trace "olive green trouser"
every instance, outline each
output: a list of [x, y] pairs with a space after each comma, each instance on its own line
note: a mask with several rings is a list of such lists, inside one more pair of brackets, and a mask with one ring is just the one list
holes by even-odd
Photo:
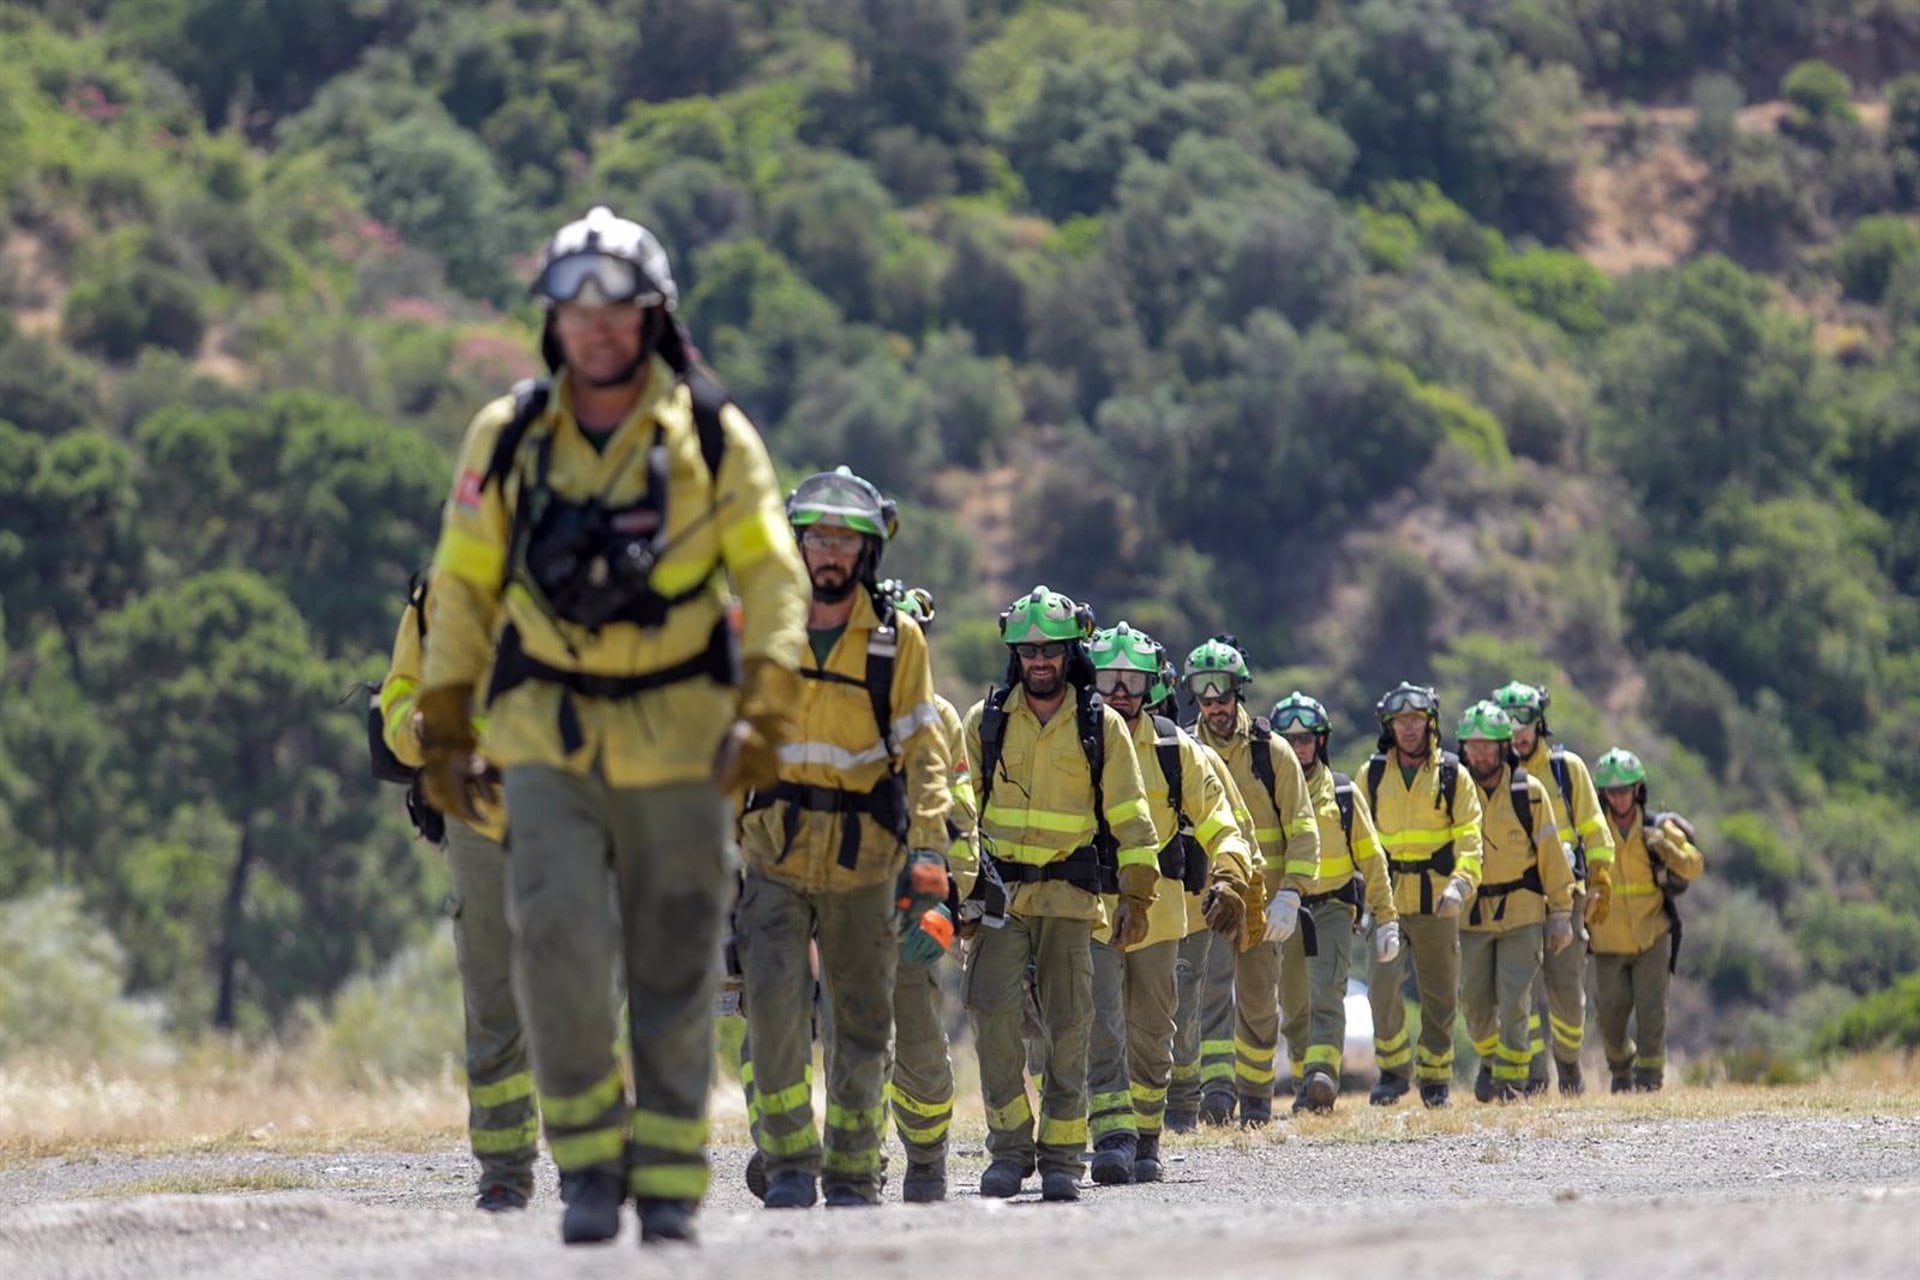
[[[1203, 977], [1199, 1018], [1201, 1029], [1200, 1064], [1200, 1083], [1203, 1094], [1218, 1092], [1231, 1096], [1235, 1086], [1235, 1043], [1236, 977], [1239, 955], [1231, 940], [1220, 939], [1209, 945]], [[1249, 927], [1261, 927], [1250, 920]]]
[[1090, 1100], [1089, 1137], [1097, 1149], [1101, 1139], [1113, 1134], [1158, 1134], [1162, 1129], [1173, 1064], [1172, 1045], [1177, 994], [1175, 973], [1180, 942], [1172, 939], [1126, 952], [1102, 942], [1092, 943], [1094, 1020], [1089, 1039], [1088, 1076]]
[[[810, 893], [753, 870], [748, 871], [735, 915], [758, 1114], [754, 1132], [770, 1175], [797, 1170], [872, 1196], [880, 1191], [885, 1082], [899, 940], [892, 884], [884, 882], [848, 891]], [[818, 941], [827, 1087], [824, 1149], [814, 1121], [810, 1080], [813, 977], [809, 962], [809, 943]]]
[[1304, 930], [1298, 929], [1281, 945], [1280, 998], [1283, 1015], [1282, 1032], [1288, 1046], [1294, 1089], [1299, 1089], [1306, 1067], [1323, 1066], [1338, 1080], [1341, 1070], [1346, 1028], [1345, 999], [1353, 940], [1354, 909], [1345, 902], [1327, 900], [1303, 909], [1313, 917], [1316, 934], [1316, 955], [1307, 956]]
[[532, 1195], [539, 1134], [539, 1119], [522, 1023], [512, 984], [512, 936], [507, 907], [508, 858], [504, 847], [464, 823], [448, 821], [445, 846], [453, 888], [449, 906], [463, 998], [470, 1145], [481, 1170], [479, 1187], [505, 1186]]
[[1529, 1019], [1534, 981], [1539, 972], [1543, 948], [1544, 926], [1536, 923], [1496, 932], [1462, 930], [1460, 934], [1460, 986], [1468, 1033], [1482, 1067], [1489, 1067], [1494, 1081], [1519, 1087], [1526, 1084], [1531, 1057]]
[[[1261, 941], [1237, 957], [1234, 981], [1234, 1075], [1238, 1093], [1242, 1099], [1271, 1100], [1277, 1076], [1276, 1061], [1280, 1028], [1278, 994], [1280, 967], [1280, 943]], [[1262, 927], [1259, 923], [1249, 921], [1249, 927]]]
[[[714, 1064], [713, 1017], [726, 908], [732, 885], [731, 808], [706, 781], [637, 788], [611, 788], [598, 770], [584, 778], [544, 765], [515, 765], [505, 769], [505, 791], [512, 822], [509, 874], [515, 934], [513, 964], [550, 1152], [563, 1175], [589, 1171], [625, 1172], [630, 1193], [642, 1199], [699, 1200], [707, 1189], [707, 1106]], [[613, 959], [622, 957], [628, 996], [632, 1102], [614, 1057]], [[606, 908], [610, 865], [623, 924], [617, 938]]]
[[[1412, 1063], [1411, 1074], [1423, 1083], [1449, 1082], [1452, 1076], [1454, 1027], [1458, 1000], [1460, 959], [1458, 918], [1416, 914], [1399, 916], [1403, 947], [1394, 961], [1383, 964], [1374, 958], [1369, 961], [1369, 999], [1373, 1015], [1376, 1061], [1382, 1074], [1407, 1078]], [[1417, 1053], [1409, 1043], [1403, 988], [1407, 963], [1411, 962], [1421, 1007], [1421, 1024]]]
[[893, 1108], [895, 1125], [911, 1165], [926, 1165], [940, 1163], [946, 1154], [954, 1100], [954, 1080], [944, 1022], [938, 970], [902, 961], [897, 964], [893, 998], [894, 1022], [893, 1064], [887, 1093]]
[[[988, 1129], [987, 1150], [993, 1159], [1046, 1170], [1066, 1171], [1077, 1178], [1085, 1171], [1081, 1157], [1088, 1137], [1087, 1111], [1088, 1045], [1093, 1018], [1091, 921], [1009, 914], [1003, 928], [981, 928], [973, 940], [962, 993], [976, 1041]], [[1047, 1060], [1037, 1127], [1026, 1087], [1027, 1050], [1022, 1034], [1028, 962], [1033, 963], [1038, 1006], [1045, 1033]]]
[[1172, 1066], [1165, 1111], [1190, 1118], [1197, 1114], [1201, 1097], [1202, 1008], [1208, 960], [1214, 934], [1210, 930], [1202, 929], [1179, 940], [1176, 964], [1176, 1003]]
[[[1639, 955], [1594, 954], [1596, 1015], [1610, 1072], [1618, 1075], [1633, 1070], [1659, 1071], [1664, 1069], [1667, 1004], [1670, 976], [1671, 934], [1666, 934]], [[1629, 1035], [1629, 1018], [1634, 1022], [1633, 1034]]]
[[1551, 1030], [1551, 1056], [1561, 1063], [1577, 1063], [1583, 1046], [1586, 1011], [1585, 975], [1589, 932], [1584, 920], [1585, 897], [1575, 896], [1573, 913], [1574, 939], [1572, 944], [1557, 954], [1547, 954], [1532, 987], [1529, 1026], [1530, 1050], [1530, 1079], [1546, 1083], [1547, 1038], [1542, 1031]]

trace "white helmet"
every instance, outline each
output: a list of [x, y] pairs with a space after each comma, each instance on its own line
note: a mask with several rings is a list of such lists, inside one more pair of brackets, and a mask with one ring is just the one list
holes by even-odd
[[654, 235], [639, 223], [617, 216], [606, 206], [594, 206], [584, 218], [564, 225], [546, 244], [530, 291], [549, 305], [581, 299], [591, 302], [633, 302], [643, 307], [664, 306], [671, 311], [677, 304], [677, 292], [666, 253]]

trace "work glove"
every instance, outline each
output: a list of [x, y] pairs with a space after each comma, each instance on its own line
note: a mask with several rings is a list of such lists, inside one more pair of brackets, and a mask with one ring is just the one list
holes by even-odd
[[1289, 888], [1280, 891], [1267, 906], [1264, 942], [1282, 942], [1291, 937], [1297, 927], [1300, 908], [1300, 895], [1297, 890]]
[[1159, 874], [1158, 865], [1129, 865], [1119, 868], [1119, 898], [1112, 922], [1111, 945], [1123, 950], [1144, 940], [1149, 930], [1149, 912], [1154, 901]]
[[1237, 889], [1226, 881], [1216, 880], [1209, 888], [1202, 902], [1202, 909], [1208, 928], [1230, 940], [1237, 950], [1241, 948], [1248, 920], [1246, 903]]
[[1608, 865], [1590, 863], [1588, 872], [1586, 916], [1586, 922], [1590, 927], [1604, 923], [1610, 913], [1612, 893], [1611, 872]]
[[791, 737], [793, 726], [792, 714], [801, 697], [800, 677], [792, 670], [764, 657], [746, 660], [736, 718], [723, 736], [711, 765], [711, 777], [717, 789], [724, 793], [769, 786], [777, 780], [778, 748]]
[[454, 684], [422, 691], [416, 700], [422, 757], [421, 786], [429, 803], [442, 813], [470, 823], [481, 821], [480, 805], [499, 802], [500, 777], [477, 752], [477, 738], [471, 722], [472, 684]]
[[918, 849], [910, 852], [906, 866], [902, 868], [896, 889], [896, 904], [902, 916], [903, 934], [903, 956], [911, 962], [929, 967], [951, 946], [954, 934], [953, 918], [944, 906], [950, 894], [951, 878], [946, 858], [936, 850]]
[[1454, 918], [1460, 916], [1472, 890], [1471, 882], [1457, 876], [1452, 878], [1435, 906], [1433, 914], [1440, 918]]
[[1555, 911], [1549, 913], [1546, 923], [1545, 937], [1548, 954], [1558, 955], [1573, 942], [1574, 934], [1571, 911]]
[[1390, 963], [1397, 959], [1402, 949], [1401, 928], [1397, 920], [1376, 926], [1373, 939], [1374, 959], [1381, 964]]

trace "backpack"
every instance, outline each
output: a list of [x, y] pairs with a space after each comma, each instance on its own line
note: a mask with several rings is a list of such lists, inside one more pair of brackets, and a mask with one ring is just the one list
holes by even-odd
[[[1100, 693], [1091, 689], [1081, 689], [1076, 708], [1076, 731], [1089, 768], [1097, 827], [1095, 845], [1102, 849], [1110, 849], [1114, 843], [1105, 813], [1103, 782], [1105, 755], [1103, 711], [1105, 705]], [[976, 783], [977, 810], [984, 818], [1000, 762], [1008, 718], [1004, 705], [1011, 692], [1011, 685], [991, 688], [984, 703], [979, 729], [981, 741], [981, 776]]]
[[[1453, 816], [1461, 763], [1457, 755], [1443, 748], [1440, 753], [1439, 770], [1439, 787], [1450, 820]], [[1388, 762], [1385, 752], [1375, 752], [1367, 763], [1367, 786], [1370, 810], [1378, 817], [1378, 786], [1384, 778]]]
[[886, 747], [893, 769], [899, 770], [900, 748], [894, 734], [891, 697], [898, 646], [898, 631], [893, 600], [877, 591], [869, 592], [880, 623], [869, 636], [865, 673], [859, 680], [822, 669], [801, 668], [799, 674], [804, 678], [830, 683], [857, 685], [866, 690], [882, 744]]
[[[1171, 718], [1155, 714], [1152, 718], [1155, 730], [1155, 749], [1158, 762], [1169, 789], [1169, 801], [1175, 816], [1175, 832], [1163, 848], [1161, 867], [1163, 876], [1180, 880], [1184, 889], [1191, 894], [1201, 892], [1206, 886], [1207, 858], [1194, 833], [1193, 823], [1184, 808], [1183, 769], [1180, 747], [1181, 729]], [[1176, 853], [1179, 859], [1177, 867], [1173, 859]]]
[[[407, 814], [418, 834], [432, 844], [442, 843], [445, 835], [445, 817], [427, 802], [420, 778], [420, 771], [402, 763], [388, 746], [385, 735], [385, 721], [379, 698], [380, 685], [369, 685], [368, 737], [371, 774], [378, 781], [407, 787], [405, 801]], [[424, 647], [426, 632], [426, 576], [417, 572], [409, 581], [407, 602], [414, 610], [418, 637]]]
[[1560, 833], [1573, 852], [1573, 872], [1577, 882], [1584, 884], [1588, 876], [1588, 867], [1584, 839], [1576, 825], [1573, 788], [1564, 744], [1554, 743], [1549, 750], [1549, 767], [1565, 803], [1569, 829]]
[[[504, 481], [530, 427], [544, 415], [551, 396], [551, 380], [544, 378], [523, 378], [510, 389], [515, 402], [513, 415], [498, 437], [481, 485]], [[717, 381], [698, 369], [690, 369], [683, 378], [691, 393], [693, 414], [701, 452], [709, 471], [710, 483], [717, 486], [717, 478], [727, 445], [720, 412], [732, 401]]]

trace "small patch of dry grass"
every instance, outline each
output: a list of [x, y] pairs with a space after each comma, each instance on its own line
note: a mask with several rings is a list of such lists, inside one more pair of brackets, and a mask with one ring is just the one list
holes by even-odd
[[85, 1198], [126, 1198], [154, 1195], [205, 1195], [310, 1190], [322, 1184], [317, 1181], [283, 1169], [247, 1173], [217, 1174], [176, 1174], [113, 1184], [90, 1189], [80, 1193]]

